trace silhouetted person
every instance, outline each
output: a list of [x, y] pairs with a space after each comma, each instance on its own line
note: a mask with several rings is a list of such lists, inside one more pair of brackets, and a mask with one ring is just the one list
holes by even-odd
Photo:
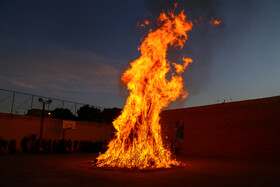
[[25, 137], [24, 137], [21, 142], [21, 146], [22, 150], [23, 153], [27, 153], [28, 149], [27, 148], [27, 143], [28, 139]]
[[35, 142], [34, 149], [34, 153], [38, 153], [36, 154], [40, 153], [40, 139], [37, 139]]
[[80, 143], [76, 140], [75, 142], [74, 140], [74, 152], [77, 152], [78, 150], [78, 143]]
[[46, 139], [42, 139], [40, 142], [40, 152], [42, 153], [46, 153]]
[[31, 137], [30, 146], [30, 151], [31, 153], [35, 153], [35, 147], [36, 135], [32, 135]]
[[79, 152], [83, 152], [84, 151], [83, 148], [83, 142], [84, 141], [80, 140], [79, 145]]
[[3, 155], [7, 150], [7, 144], [8, 144], [6, 140], [1, 138], [0, 139], [0, 155]]
[[3, 148], [2, 141], [3, 141], [0, 137], [0, 155], [3, 155]]
[[68, 152], [70, 153], [71, 151], [72, 146], [72, 142], [70, 138], [67, 143]]
[[16, 152], [16, 141], [14, 140], [10, 140], [8, 147], [9, 153], [11, 154], [15, 154]]
[[50, 153], [51, 151], [51, 144], [52, 142], [50, 138], [46, 143], [46, 153]]

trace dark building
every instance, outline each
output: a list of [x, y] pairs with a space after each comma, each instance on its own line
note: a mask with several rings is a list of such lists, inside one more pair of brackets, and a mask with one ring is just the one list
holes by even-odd
[[[32, 109], [28, 110], [28, 111], [26, 115], [28, 115], [40, 117], [42, 116], [42, 110], [40, 109]], [[44, 117], [51, 117], [52, 115], [51, 111], [52, 112], [53, 111], [45, 110], [44, 113]]]

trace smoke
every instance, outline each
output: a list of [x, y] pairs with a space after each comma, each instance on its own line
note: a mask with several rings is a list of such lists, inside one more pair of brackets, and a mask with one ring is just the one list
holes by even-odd
[[168, 10], [171, 8], [173, 8], [175, 3], [178, 3], [178, 7], [180, 10], [180, 8], [185, 10], [189, 18], [194, 19], [200, 18], [201, 16], [206, 17], [212, 17], [217, 15], [221, 6], [223, 1], [221, 0], [178, 0], [174, 1], [170, 0], [160, 0], [162, 1], [154, 0], [145, 0], [144, 3], [146, 7], [151, 14], [157, 15], [163, 11], [164, 10]]
[[222, 19], [219, 15], [219, 11], [222, 6], [223, 1], [219, 0], [176, 0], [178, 1], [164, 0], [159, 1], [157, 0], [145, 0], [144, 4], [151, 15], [151, 17], [156, 17], [164, 10], [166, 11], [174, 7], [174, 5], [177, 1], [178, 5], [178, 12], [183, 9], [188, 19], [193, 21], [197, 19], [197, 25], [196, 23], [189, 35], [188, 41], [186, 42], [185, 46], [181, 51], [176, 48], [171, 48], [168, 52], [168, 57], [169, 61], [174, 62], [181, 62], [182, 56], [191, 57], [194, 61], [187, 69], [184, 76], [185, 87], [189, 94], [189, 96], [193, 96], [203, 90], [208, 81], [210, 76], [210, 72], [209, 70], [213, 56], [212, 49], [211, 45], [213, 36], [218, 34], [223, 31], [224, 24], [216, 26], [208, 24], [212, 18], [217, 19]]

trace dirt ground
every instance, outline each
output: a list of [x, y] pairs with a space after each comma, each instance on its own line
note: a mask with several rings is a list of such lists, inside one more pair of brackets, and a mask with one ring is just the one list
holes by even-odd
[[96, 168], [88, 167], [87, 161], [95, 160], [96, 154], [91, 154], [74, 153], [70, 154], [64, 154], [58, 155], [54, 154], [46, 155], [6, 155], [0, 156], [0, 186], [62, 186], [280, 186], [280, 160], [258, 160], [236, 159], [208, 158], [178, 157], [177, 159], [187, 164], [182, 168], [160, 169], [143, 171], [112, 169]]

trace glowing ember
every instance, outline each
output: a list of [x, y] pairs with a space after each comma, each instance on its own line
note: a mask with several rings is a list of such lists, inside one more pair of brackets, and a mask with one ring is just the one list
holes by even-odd
[[218, 25], [223, 21], [217, 20], [216, 21], [213, 17], [212, 20], [209, 22], [214, 25]]
[[[125, 107], [120, 116], [113, 122], [116, 132], [114, 139], [108, 144], [108, 149], [105, 153], [98, 156], [96, 165], [99, 167], [118, 167], [137, 168], [141, 169], [146, 168], [167, 168], [173, 165], [179, 165], [180, 163], [171, 157], [170, 151], [164, 147], [161, 135], [161, 127], [159, 123], [161, 109], [168, 106], [171, 101], [175, 101], [179, 96], [186, 97], [188, 93], [183, 90], [183, 81], [181, 75], [188, 64], [193, 60], [189, 58], [183, 58], [184, 65], [173, 63], [177, 73], [173, 72], [170, 80], [165, 79], [167, 74], [171, 69], [170, 64], [166, 58], [168, 46], [178, 46], [182, 48], [184, 43], [187, 39], [187, 31], [191, 30], [193, 25], [191, 21], [187, 21], [183, 11], [179, 15], [175, 15], [172, 11], [168, 14], [162, 13], [158, 19], [158, 27], [155, 31], [150, 31], [139, 48], [141, 52], [140, 58], [131, 63], [131, 67], [125, 71], [122, 76], [122, 80], [130, 91]], [[149, 22], [144, 23], [149, 25]]]

